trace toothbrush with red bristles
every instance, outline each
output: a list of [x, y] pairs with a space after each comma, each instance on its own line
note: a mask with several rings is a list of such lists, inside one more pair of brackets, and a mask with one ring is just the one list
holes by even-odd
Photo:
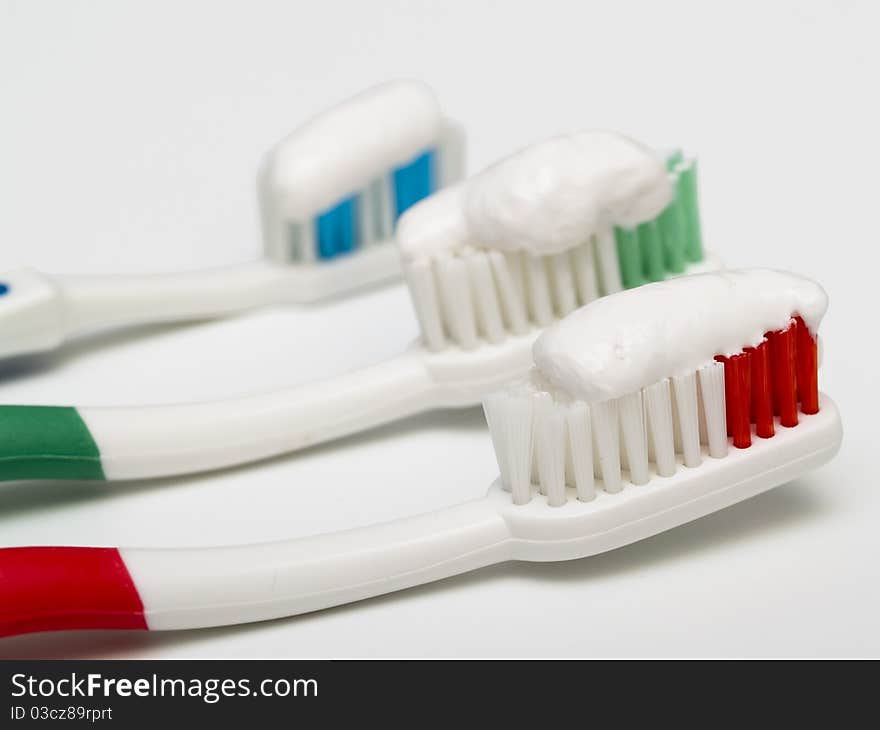
[[779, 271], [744, 270], [692, 276], [648, 285], [595, 300], [543, 331], [533, 347], [535, 367], [527, 377], [486, 398], [484, 406], [501, 473], [486, 497], [419, 516], [347, 531], [255, 545], [178, 549], [12, 547], [0, 550], [0, 635], [49, 630], [111, 628], [170, 630], [243, 623], [299, 614], [415, 586], [508, 560], [549, 561], [582, 558], [628, 544], [713, 512], [791, 480], [833, 458], [843, 435], [835, 403], [818, 390], [817, 330], [828, 303], [824, 290], [813, 281]]

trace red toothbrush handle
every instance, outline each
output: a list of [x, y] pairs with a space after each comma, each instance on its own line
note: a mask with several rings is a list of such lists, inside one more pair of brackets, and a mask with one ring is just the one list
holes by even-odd
[[114, 548], [74, 547], [17, 547], [0, 549], [0, 637], [33, 632], [76, 629], [147, 629], [141, 599], [119, 551]]

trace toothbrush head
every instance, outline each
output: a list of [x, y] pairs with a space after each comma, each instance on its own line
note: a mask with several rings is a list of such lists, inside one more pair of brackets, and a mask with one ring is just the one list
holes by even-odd
[[445, 118], [430, 87], [418, 81], [397, 80], [375, 86], [312, 118], [268, 152], [260, 173], [260, 192], [264, 237], [267, 256], [282, 263], [326, 263], [356, 253], [363, 253], [391, 240], [395, 221], [405, 210], [462, 174], [463, 136], [456, 126]]
[[482, 342], [493, 344], [545, 327], [597, 297], [706, 266], [702, 249], [693, 161], [685, 162], [678, 152], [664, 159], [633, 140], [613, 133], [588, 131], [554, 138], [532, 145], [410, 209], [401, 219], [396, 235], [425, 345], [433, 352], [452, 346], [472, 351]]
[[620, 493], [663, 501], [663, 495], [750, 484], [774, 487], [785, 466], [828, 459], [840, 443], [840, 426], [835, 405], [818, 391], [817, 329], [827, 306], [827, 295], [816, 282], [791, 274], [767, 270], [743, 270], [691, 276], [649, 285], [594, 302], [547, 329], [533, 345], [535, 367], [529, 377], [486, 399], [484, 406], [501, 471], [501, 481], [515, 505], [528, 504], [540, 493], [549, 506], [592, 502], [597, 496]]
[[715, 356], [732, 357], [746, 348], [759, 347], [768, 331], [786, 331], [793, 315], [801, 317], [811, 333], [815, 334], [829, 303], [823, 289], [810, 279], [771, 269], [748, 269], [693, 275], [625, 291], [611, 299], [597, 300], [543, 331], [533, 350], [536, 366], [557, 389], [585, 402], [609, 401], [667, 377], [698, 370]]
[[641, 143], [614, 132], [590, 130], [551, 138], [527, 147], [489, 167], [469, 181], [464, 203], [466, 217], [474, 239], [499, 250], [524, 251], [540, 255], [554, 254], [574, 248], [599, 231], [614, 226], [630, 228], [657, 217], [673, 199], [673, 187], [662, 157]]

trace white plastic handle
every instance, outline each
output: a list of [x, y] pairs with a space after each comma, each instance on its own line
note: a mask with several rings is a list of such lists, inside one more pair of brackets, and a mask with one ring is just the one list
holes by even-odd
[[300, 449], [403, 417], [435, 406], [439, 395], [417, 349], [389, 361], [347, 374], [281, 391], [222, 401], [192, 404], [97, 408], [78, 408], [79, 413], [98, 446], [106, 479], [140, 479], [210, 470], [264, 458]]
[[76, 335], [101, 328], [221, 316], [275, 302], [293, 299], [290, 271], [264, 261], [245, 265], [175, 274], [55, 277], [27, 269], [0, 275], [5, 292], [0, 298], [0, 357], [31, 353], [54, 349]]
[[481, 499], [432, 513], [363, 528], [281, 542], [234, 547], [183, 549], [120, 549], [121, 554], [143, 602], [145, 619], [150, 630], [181, 629], [243, 623], [299, 614], [362, 599], [445, 578], [509, 559], [510, 536], [506, 523], [490, 500]]
[[104, 328], [219, 317], [274, 304], [301, 303], [342, 295], [398, 277], [400, 272], [398, 250], [389, 242], [383, 242], [363, 251], [330, 261], [310, 264], [278, 264], [264, 260], [233, 266], [179, 273], [140, 275], [74, 276], [50, 276], [31, 270], [0, 273], [0, 358], [52, 350], [77, 335]]
[[67, 336], [104, 327], [216, 317], [258, 307], [292, 298], [286, 290], [291, 284], [284, 268], [267, 262], [258, 261], [237, 266], [178, 273], [145, 275], [81, 276], [54, 277], [63, 298]]

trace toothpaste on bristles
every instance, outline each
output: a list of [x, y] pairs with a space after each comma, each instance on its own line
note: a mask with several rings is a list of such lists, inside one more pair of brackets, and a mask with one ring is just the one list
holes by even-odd
[[812, 280], [780, 271], [753, 269], [695, 275], [651, 284], [594, 301], [543, 331], [533, 346], [535, 368], [529, 377], [486, 399], [484, 405], [504, 483], [518, 505], [531, 500], [533, 480], [552, 506], [562, 505], [573, 495], [583, 502], [594, 498], [598, 488], [613, 494], [628, 485], [645, 485], [656, 476], [671, 477], [681, 467], [699, 467], [704, 457], [727, 457], [729, 445], [742, 449], [750, 448], [753, 436], [772, 439], [778, 428], [798, 425], [798, 413], [815, 414], [819, 408], [816, 335], [828, 303], [824, 290]]
[[[672, 173], [663, 157], [632, 139], [609, 131], [585, 131], [546, 139], [523, 149], [412, 208], [401, 219], [396, 235], [426, 346], [434, 352], [451, 344], [470, 350], [482, 340], [495, 343], [550, 323], [600, 296], [684, 270], [685, 222], [696, 205], [695, 187], [678, 185], [682, 175], [692, 174], [692, 163], [677, 162]], [[695, 242], [690, 264], [702, 261], [701, 243]]]

